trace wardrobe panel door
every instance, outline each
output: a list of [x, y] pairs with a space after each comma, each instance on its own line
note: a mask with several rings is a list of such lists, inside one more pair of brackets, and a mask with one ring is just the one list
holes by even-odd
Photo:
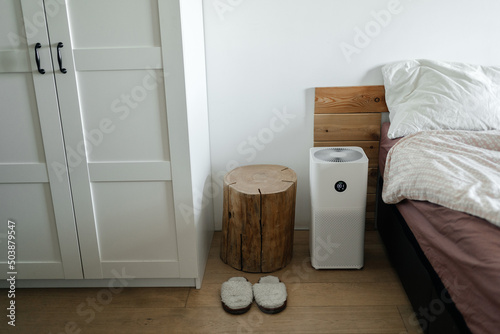
[[141, 277], [147, 269], [149, 278], [158, 278], [172, 276], [173, 272], [178, 276], [177, 249], [177, 244], [175, 228], [172, 224], [164, 224], [174, 219], [171, 195], [172, 191], [170, 182], [158, 182], [94, 182], [92, 187], [98, 224], [99, 243], [104, 277], [112, 277], [112, 269], [120, 271], [122, 267], [126, 268], [127, 274], [136, 277]]
[[[88, 162], [121, 161], [169, 161], [169, 155], [164, 95], [158, 89], [159, 85], [156, 78], [162, 78], [158, 70], [122, 70], [118, 71], [84, 71], [78, 73], [78, 80], [85, 134], [88, 139]], [[101, 85], [96, 85], [97, 81]], [[102, 87], [106, 87], [105, 91]]]
[[[0, 134], [3, 140], [0, 141], [0, 163], [5, 164], [16, 162], [20, 164], [35, 164], [45, 162], [43, 144], [35, 92], [31, 70], [27, 68], [24, 72], [10, 73], [6, 69], [0, 73], [0, 98], [2, 105], [0, 128]], [[28, 53], [26, 48], [23, 53]], [[15, 141], [15, 147], [12, 146]]]
[[[31, 1], [5, 0], [0, 3], [0, 11], [2, 15], [0, 22], [0, 60], [0, 101], [2, 108], [0, 115], [0, 277], [5, 278], [8, 271], [7, 262], [7, 227], [9, 219], [15, 223], [15, 238], [16, 248], [16, 264], [17, 278], [22, 279], [59, 278], [82, 278], [81, 265], [66, 164], [52, 65], [42, 1]], [[36, 43], [40, 43], [40, 47], [37, 51], [40, 58], [40, 67], [45, 70], [45, 74], [39, 73], [36, 63], [35, 50]]]
[[[62, 259], [49, 186], [44, 182], [37, 183], [24, 183], [0, 184], [0, 215], [2, 223], [0, 227], [0, 235], [2, 239], [0, 243], [0, 257], [2, 261], [2, 279], [6, 278], [8, 272], [14, 271], [18, 273], [17, 277], [24, 279], [65, 278], [62, 263]], [[15, 240], [15, 258], [16, 263], [15, 270], [10, 270], [6, 262], [8, 258], [7, 248], [8, 220], [14, 221]]]
[[[178, 261], [168, 138], [165, 96], [157, 0], [127, 0], [89, 1], [67, 0], [64, 9], [66, 20], [59, 16], [49, 19], [51, 41], [64, 43], [63, 62], [68, 70], [66, 74], [55, 71], [66, 142], [76, 156], [70, 170], [85, 278], [111, 277], [112, 270], [131, 272], [138, 278], [179, 277]], [[146, 241], [154, 234], [154, 240], [164, 240], [165, 244]], [[146, 222], [137, 221], [137, 217], [144, 214]], [[148, 229], [141, 230], [141, 223]]]
[[160, 46], [159, 22], [157, 0], [87, 0], [83, 1], [75, 0], [69, 0], [68, 4], [71, 23], [73, 42], [74, 49], [99, 48], [112, 48], [156, 46]]

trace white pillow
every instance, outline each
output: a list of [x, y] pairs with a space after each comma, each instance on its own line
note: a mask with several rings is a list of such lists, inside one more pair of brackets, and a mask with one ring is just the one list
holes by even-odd
[[500, 129], [500, 67], [489, 67], [458, 63], [443, 62], [428, 60], [411, 60], [385, 65], [382, 69], [386, 98], [391, 123], [387, 137], [392, 139], [408, 135], [423, 130], [447, 129], [460, 130], [483, 130]]

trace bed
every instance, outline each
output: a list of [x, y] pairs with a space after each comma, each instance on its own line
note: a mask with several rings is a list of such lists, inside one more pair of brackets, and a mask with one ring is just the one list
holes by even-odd
[[[361, 107], [365, 113], [374, 102], [387, 102], [387, 107], [391, 112], [390, 122], [381, 125], [378, 160], [379, 174], [377, 189], [377, 228], [385, 245], [390, 259], [397, 271], [414, 310], [413, 315], [407, 320], [412, 324], [419, 324], [424, 333], [498, 333], [500, 329], [500, 226], [500, 181], [500, 160], [495, 160], [500, 150], [500, 69], [493, 67], [480, 67], [472, 65], [419, 60], [390, 64], [383, 68], [384, 80], [383, 93], [374, 93], [373, 87], [352, 87], [347, 90], [353, 93], [351, 97], [345, 96], [345, 88], [341, 88], [342, 95], [340, 99], [335, 89], [329, 99], [330, 103], [340, 103], [345, 110], [346, 101], [355, 108]], [[457, 204], [467, 207], [473, 199], [460, 203], [463, 196], [456, 196], [454, 203], [433, 203], [425, 198], [434, 199], [437, 190], [422, 189], [425, 196], [421, 198], [402, 193], [401, 187], [391, 194], [389, 190], [395, 182], [397, 187], [405, 180], [398, 180], [398, 176], [406, 177], [399, 165], [410, 170], [417, 167], [417, 160], [424, 161], [425, 157], [412, 159], [421, 146], [413, 146], [414, 151], [409, 154], [410, 145], [423, 145], [443, 135], [443, 145], [433, 143], [429, 144], [432, 154], [442, 146], [449, 146], [460, 152], [447, 159], [444, 165], [448, 169], [448, 161], [466, 161], [464, 150], [446, 136], [456, 132], [467, 139], [479, 134], [488, 133], [491, 143], [486, 154], [493, 153], [492, 167], [493, 173], [479, 188], [488, 188], [490, 199], [479, 203], [479, 210], [472, 214], [450, 208]], [[409, 182], [408, 188], [417, 188], [434, 175], [415, 169], [415, 180]], [[478, 95], [481, 103], [492, 110], [478, 112]], [[464, 175], [452, 174], [459, 185]], [[445, 191], [454, 182], [442, 181]], [[440, 108], [437, 121], [432, 109]], [[404, 154], [396, 160], [398, 152]], [[454, 113], [453, 117], [445, 113]], [[474, 87], [467, 86], [474, 82]], [[402, 163], [401, 159], [409, 160]]]
[[[500, 312], [500, 229], [486, 220], [425, 201], [404, 200], [394, 205], [387, 205], [382, 199], [383, 177], [380, 178], [379, 187], [378, 229], [415, 310], [415, 316], [411, 321], [419, 323], [425, 333], [469, 333], [466, 323], [478, 333], [496, 333], [500, 327], [498, 316]], [[392, 140], [387, 137], [388, 123], [384, 123], [382, 127], [379, 161], [379, 167], [383, 176], [387, 154], [398, 139]], [[464, 315], [458, 311], [455, 302]]]

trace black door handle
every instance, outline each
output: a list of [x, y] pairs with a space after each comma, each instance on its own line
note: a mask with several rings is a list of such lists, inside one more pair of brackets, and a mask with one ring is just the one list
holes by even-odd
[[57, 52], [58, 62], [60, 70], [63, 74], [67, 73], [67, 71], [66, 69], [62, 67], [62, 58], [61, 51], [60, 49], [64, 46], [62, 42], [59, 42], [57, 46]]
[[41, 74], [45, 74], [45, 70], [43, 69], [41, 69], [40, 62], [40, 57], [38, 49], [41, 48], [41, 44], [40, 43], [36, 43], [35, 46], [35, 58], [37, 66], [38, 72]]

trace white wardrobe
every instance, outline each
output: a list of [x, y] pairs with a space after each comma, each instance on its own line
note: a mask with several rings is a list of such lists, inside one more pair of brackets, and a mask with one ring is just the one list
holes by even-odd
[[7, 221], [15, 221], [17, 286], [106, 286], [107, 279], [126, 273], [131, 286], [200, 286], [213, 232], [213, 216], [210, 189], [210, 162], [202, 6], [202, 0], [1, 0], [0, 6], [0, 279], [7, 276]]

